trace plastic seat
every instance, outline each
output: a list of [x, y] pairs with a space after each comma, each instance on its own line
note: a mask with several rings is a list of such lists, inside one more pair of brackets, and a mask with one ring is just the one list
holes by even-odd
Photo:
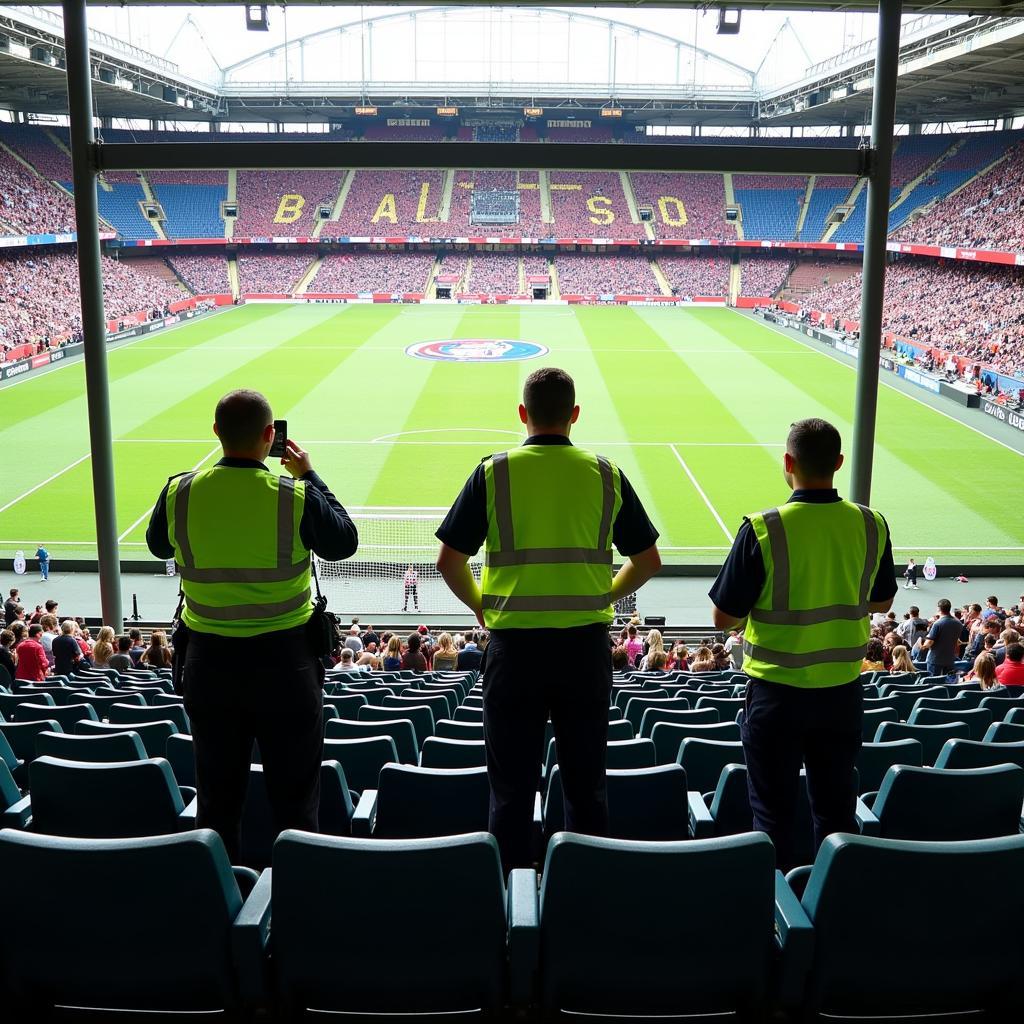
[[486, 768], [444, 770], [389, 763], [381, 769], [377, 792], [364, 791], [353, 822], [353, 833], [389, 839], [407, 839], [454, 835], [487, 830], [490, 793]]
[[960, 739], [947, 741], [935, 762], [934, 768], [957, 769], [965, 769], [990, 767], [1001, 764], [1016, 764], [1024, 769], [1024, 741], [1015, 743], [991, 743]]
[[167, 738], [164, 755], [170, 764], [176, 780], [180, 786], [187, 786], [193, 788], [197, 787], [195, 765], [194, 742], [191, 735], [175, 733]]
[[993, 721], [1005, 721], [1009, 713], [1015, 710], [1024, 711], [1024, 702], [1021, 698], [998, 696], [985, 696], [983, 691], [981, 691], [982, 698], [979, 703], [979, 707], [987, 709], [992, 713]]
[[1020, 828], [1021, 809], [1024, 804], [1024, 769], [1016, 765], [1001, 764], [994, 767], [958, 770], [897, 765], [889, 769], [868, 813], [863, 807], [859, 812], [863, 833], [884, 838], [942, 842], [989, 838], [1016, 834]]
[[[801, 904], [814, 929], [813, 959], [809, 959], [800, 1019], [819, 1019], [819, 1013], [842, 1019], [888, 1017], [942, 1018], [960, 1011], [992, 1011], [985, 1019], [1012, 1020], [1021, 1018], [1019, 968], [1024, 946], [1018, 924], [1024, 914], [1024, 836], [974, 842], [940, 843], [907, 842], [850, 835], [832, 835], [825, 840], [807, 880]], [[946, 970], [936, 963], [935, 949], [962, 949], [965, 935], [983, 955], [959, 956]]]
[[644, 738], [637, 738], [630, 740], [608, 742], [606, 749], [606, 767], [610, 770], [622, 770], [646, 768], [655, 766], [655, 747], [652, 740]]
[[[685, 840], [689, 834], [689, 821], [687, 803], [687, 779], [685, 771], [677, 764], [628, 770], [608, 770], [607, 775], [609, 814], [609, 836], [613, 838], [649, 841]], [[544, 833], [549, 836], [564, 830], [564, 799], [560, 770], [556, 764], [552, 770], [543, 811]]]
[[349, 684], [345, 692], [358, 693], [365, 697], [367, 702], [372, 705], [382, 706], [385, 697], [393, 696], [394, 694], [391, 689], [384, 687], [378, 687], [371, 684], [363, 685]]
[[82, 702], [92, 704], [101, 720], [106, 718], [111, 707], [115, 704], [127, 704], [142, 707], [146, 705], [142, 694], [132, 693], [121, 693], [111, 694], [109, 691], [105, 693], [97, 692], [91, 696], [82, 698]]
[[159, 693], [154, 695], [150, 702], [150, 706], [156, 707], [163, 706], [184, 706], [184, 697], [171, 693]]
[[405, 707], [382, 707], [367, 705], [358, 709], [356, 720], [360, 722], [374, 722], [404, 720], [412, 722], [418, 748], [421, 748], [425, 740], [434, 733], [434, 712], [428, 705], [410, 704]]
[[[15, 709], [20, 705], [26, 704], [38, 707], [39, 706], [53, 707], [56, 703], [52, 694], [44, 692], [22, 692], [12, 694], [0, 693], [0, 716], [4, 720], [13, 722]], [[36, 718], [45, 717], [37, 714]]]
[[486, 765], [486, 754], [484, 740], [455, 740], [428, 736], [423, 745], [420, 758], [420, 766], [426, 768], [453, 769], [482, 767]]
[[895, 722], [899, 721], [899, 714], [894, 708], [886, 706], [874, 708], [865, 708], [862, 713], [862, 738], [864, 742], [870, 742], [876, 734], [879, 725], [883, 722], [890, 721]]
[[685, 738], [698, 738], [729, 741], [740, 741], [740, 727], [735, 722], [702, 725], [698, 724], [679, 725], [672, 723], [662, 722], [655, 725], [651, 737], [655, 743], [657, 764], [669, 764], [677, 762], [680, 746]]
[[[420, 707], [425, 706], [431, 709], [435, 720], [445, 717], [450, 717], [455, 711], [454, 701], [450, 701], [448, 695], [442, 694], [418, 694], [412, 698], [404, 694], [400, 696], [385, 697], [382, 704], [383, 708], [388, 708], [401, 710], [410, 707]], [[395, 714], [396, 718], [402, 716]]]
[[614, 719], [609, 721], [607, 737], [608, 742], [627, 740], [635, 738], [635, 734], [632, 725], [627, 721], [623, 719]]
[[[262, 953], [257, 935], [241, 932], [243, 900], [220, 838], [208, 829], [173, 836], [125, 840], [79, 840], [8, 831], [0, 834], [0, 876], [19, 879], [19, 885], [5, 888], [4, 927], [0, 932], [0, 961], [8, 994], [5, 1007], [11, 1020], [20, 1018], [15, 1006], [23, 1000], [43, 1017], [52, 1006], [163, 1011], [238, 1010], [240, 978], [258, 978]], [[68, 912], [71, 907], [95, 904], [91, 912]]]
[[[725, 839], [652, 844], [560, 834], [548, 844], [541, 895], [540, 940], [541, 1003], [546, 1020], [562, 1011], [625, 1018], [736, 1012], [756, 1016], [766, 998], [770, 957], [774, 939], [774, 850], [766, 835], [753, 834]], [[608, 884], [613, 879], [628, 880], [628, 884]]]
[[[994, 722], [986, 732], [983, 738], [985, 742], [1004, 743], [1015, 743], [1024, 741], [1024, 719], [1015, 719], [1015, 721]], [[1008, 718], [1014, 715], [1013, 711]]]
[[13, 718], [15, 722], [34, 721], [45, 719], [58, 722], [63, 730], [71, 731], [77, 722], [83, 720], [98, 720], [98, 716], [90, 704], [78, 704], [58, 706], [49, 705], [21, 704], [14, 707]]
[[132, 705], [112, 704], [107, 711], [107, 720], [113, 724], [135, 723], [155, 721], [172, 721], [175, 727], [175, 732], [186, 734], [190, 733], [190, 722], [183, 706], [179, 705], [168, 705], [142, 708]]
[[968, 709], [961, 709], [953, 711], [947, 711], [926, 707], [914, 709], [908, 721], [908, 725], [936, 725], [953, 722], [963, 722], [968, 726], [970, 738], [978, 741], [982, 740], [993, 719], [992, 711], [986, 708]]
[[3, 735], [16, 758], [26, 763], [30, 762], [37, 756], [36, 745], [36, 739], [39, 733], [48, 731], [53, 732], [64, 732], [63, 728], [56, 720], [50, 719], [12, 723], [0, 722], [0, 735]]
[[[659, 722], [667, 722], [682, 725], [718, 724], [721, 720], [718, 709], [710, 707], [692, 710], [654, 705], [648, 705], [644, 710], [637, 733], [639, 736], [647, 738], [652, 736], [654, 728]], [[666, 705], [670, 703], [662, 700], [661, 705]]]
[[398, 718], [388, 720], [378, 721], [363, 721], [333, 720], [325, 722], [325, 738], [330, 739], [356, 739], [377, 736], [389, 736], [394, 743], [398, 761], [407, 764], [417, 764], [419, 747], [415, 730], [410, 720]]
[[122, 733], [128, 731], [136, 733], [142, 742], [149, 757], [163, 757], [166, 747], [167, 739], [177, 731], [173, 722], [169, 720], [147, 721], [124, 724], [83, 720], [76, 723], [75, 732], [79, 735], [101, 735], [109, 733]]
[[132, 732], [120, 732], [91, 736], [85, 736], [59, 732], [40, 732], [36, 739], [36, 749], [39, 756], [48, 756], [66, 760], [86, 762], [116, 762], [145, 760], [148, 756], [139, 736]]
[[901, 722], [884, 722], [879, 726], [875, 736], [876, 743], [902, 739], [915, 739], [921, 743], [923, 764], [928, 765], [933, 764], [945, 742], [953, 738], [970, 738], [970, 728], [966, 723], [955, 721], [950, 723], [930, 725], [913, 725]]
[[671, 710], [682, 711], [690, 711], [690, 701], [686, 698], [671, 698], [667, 696], [653, 697], [644, 695], [629, 698], [622, 716], [631, 724], [638, 735], [645, 710], [652, 708], [663, 707]]
[[323, 759], [336, 761], [341, 764], [349, 787], [357, 793], [377, 788], [380, 772], [384, 765], [399, 760], [393, 739], [387, 735], [378, 735], [355, 739], [341, 739], [325, 738]]
[[468, 707], [464, 705], [457, 708], [454, 713], [453, 720], [459, 722], [477, 723], [482, 726], [483, 720], [483, 708]]
[[745, 708], [745, 698], [741, 697], [733, 698], [710, 696], [701, 696], [696, 703], [696, 709], [715, 708], [719, 713], [720, 721], [724, 722], [735, 721], [737, 713]]
[[164, 834], [194, 828], [195, 808], [186, 811], [184, 800], [167, 761], [161, 757], [131, 762], [80, 762], [46, 756], [35, 759], [29, 770], [34, 830], [41, 833], [84, 838], [120, 838]]
[[353, 720], [358, 718], [358, 712], [361, 707], [369, 705], [366, 696], [359, 693], [341, 693], [343, 694], [324, 695], [324, 704], [334, 707], [338, 713], [338, 717]]
[[913, 739], [902, 739], [885, 742], [864, 742], [857, 754], [856, 765], [859, 777], [859, 788], [861, 793], [877, 791], [888, 769], [894, 765], [899, 764], [921, 767], [923, 759], [923, 749], [920, 741]]
[[483, 728], [482, 721], [470, 722], [442, 719], [436, 723], [434, 735], [440, 738], [467, 740], [483, 740]]
[[742, 742], [736, 741], [726, 741], [686, 738], [681, 744], [677, 762], [685, 769], [689, 789], [702, 793], [713, 792], [717, 787], [722, 771], [727, 764], [744, 764], [745, 758]]
[[1024, 707], [1010, 709], [1002, 720], [1008, 724], [1017, 725], [1024, 725]]
[[27, 827], [31, 818], [31, 799], [27, 796], [22, 796], [20, 789], [6, 763], [0, 760], [0, 829], [5, 828], [23, 829]]
[[[306, 1007], [370, 1018], [392, 1014], [454, 1014], [482, 1009], [496, 1017], [505, 998], [507, 969], [505, 888], [495, 839], [482, 833], [451, 838], [389, 842], [337, 838], [287, 831], [276, 841], [273, 859], [273, 957], [277, 1000], [283, 1008], [283, 1019], [298, 1020]], [[426, 943], [395, 943], [400, 935], [424, 934]], [[535, 874], [524, 872], [534, 886], [531, 907], [536, 905]], [[339, 969], [340, 965], [359, 963], [359, 970]], [[367, 950], [388, 951], [383, 955], [366, 956]]]
[[[240, 863], [261, 870], [270, 866], [274, 843], [281, 831], [275, 822], [265, 783], [263, 766], [254, 764], [250, 766], [249, 780], [241, 826]], [[350, 834], [354, 806], [343, 770], [337, 761], [325, 760], [320, 767], [320, 794], [318, 824], [320, 834], [346, 836]]]
[[447, 717], [461, 704], [465, 695], [460, 687], [448, 686], [436, 683], [432, 683], [422, 687], [413, 687], [403, 690], [399, 696], [410, 701], [414, 701], [418, 698], [430, 698], [428, 706], [436, 706], [431, 700], [438, 696], [445, 696], [447, 703], [447, 707], [444, 711], [444, 715], [438, 714], [438, 717]]

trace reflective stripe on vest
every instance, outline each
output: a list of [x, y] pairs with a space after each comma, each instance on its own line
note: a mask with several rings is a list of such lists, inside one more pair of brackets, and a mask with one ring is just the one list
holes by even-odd
[[[611, 532], [619, 496], [616, 471], [608, 459], [566, 446], [532, 446], [509, 453], [497, 453], [490, 461], [490, 488], [488, 544], [485, 551], [482, 604], [487, 625], [492, 628], [560, 627], [604, 621], [613, 618], [610, 592], [612, 560]], [[568, 459], [576, 471], [582, 462], [588, 462], [591, 474], [596, 466], [600, 479], [600, 513], [588, 523], [578, 517], [568, 521], [546, 520], [546, 528], [538, 530], [536, 521], [520, 520], [521, 532], [542, 541], [537, 532], [545, 533], [553, 540], [594, 538], [597, 544], [525, 544], [525, 537], [517, 537], [516, 516], [557, 515], [563, 495], [551, 495], [550, 505], [530, 504], [531, 495], [519, 495], [519, 505], [514, 505], [511, 464], [515, 459]], [[558, 589], [576, 582], [581, 592], [567, 594]], [[522, 470], [529, 473], [529, 461], [523, 462]], [[587, 505], [598, 495], [591, 490]], [[569, 572], [571, 566], [588, 573]], [[553, 591], [537, 593], [549, 586]], [[589, 515], [589, 506], [580, 515]]]
[[[751, 519], [765, 558], [770, 585], [750, 613], [743, 644], [746, 670], [756, 678], [808, 687], [836, 685], [850, 681], [858, 675], [870, 630], [868, 622], [870, 589], [880, 561], [884, 527], [871, 509], [845, 501], [839, 506], [828, 504], [826, 515], [847, 516], [818, 527], [824, 533], [848, 529], [855, 522], [846, 510], [858, 509], [864, 533], [850, 542], [864, 544], [863, 562], [859, 566], [841, 558], [831, 569], [841, 568], [842, 574], [830, 581], [841, 589], [835, 596], [854, 596], [857, 600], [805, 608], [821, 581], [807, 579], [808, 567], [804, 565], [801, 579], [794, 579], [790, 546], [781, 509], [772, 509]], [[806, 531], [816, 514], [807, 510], [827, 506], [806, 506], [787, 514]], [[800, 650], [810, 641], [816, 649]], [[837, 538], [826, 536], [826, 543], [834, 544]], [[758, 532], [756, 522], [763, 524], [763, 532]], [[810, 536], [800, 542], [814, 544]], [[794, 600], [794, 588], [804, 591], [796, 596]]]

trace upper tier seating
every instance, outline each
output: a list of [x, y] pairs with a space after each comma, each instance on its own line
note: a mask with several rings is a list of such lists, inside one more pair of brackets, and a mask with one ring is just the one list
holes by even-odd
[[312, 235], [318, 220], [318, 210], [323, 206], [333, 209], [341, 184], [341, 171], [286, 170], [239, 171], [237, 177], [238, 216], [234, 228], [234, 234], [239, 237], [300, 237]]
[[733, 175], [734, 195], [741, 208], [744, 236], [754, 239], [787, 240], [796, 238], [796, 229], [807, 184], [806, 178], [793, 175]]
[[443, 172], [434, 170], [356, 170], [338, 221], [325, 224], [324, 233], [331, 236], [447, 236], [452, 232], [438, 221], [443, 189]]

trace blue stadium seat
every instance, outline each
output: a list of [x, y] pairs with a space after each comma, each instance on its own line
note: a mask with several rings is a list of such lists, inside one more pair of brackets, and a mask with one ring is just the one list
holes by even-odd
[[938, 725], [953, 722], [963, 722], [968, 726], [971, 739], [981, 741], [993, 720], [992, 711], [986, 708], [943, 710], [936, 708], [927, 707], [914, 709], [908, 720], [908, 725]]
[[883, 742], [863, 742], [857, 756], [856, 766], [859, 777], [859, 788], [861, 793], [877, 791], [886, 773], [892, 765], [901, 764], [921, 767], [923, 758], [923, 749], [919, 740], [906, 738]]
[[424, 741], [434, 733], [435, 724], [434, 711], [427, 705], [412, 703], [402, 707], [381, 707], [367, 704], [358, 709], [355, 719], [360, 722], [381, 722], [399, 720], [410, 721], [413, 727], [418, 748], [422, 748]]
[[59, 732], [40, 732], [36, 738], [36, 749], [38, 756], [48, 756], [70, 761], [105, 762], [137, 761], [146, 759], [147, 753], [137, 733], [127, 731], [90, 736], [85, 736]]
[[26, 703], [15, 706], [13, 710], [13, 721], [18, 722], [27, 722], [45, 719], [58, 722], [63, 730], [71, 731], [79, 721], [86, 720], [98, 721], [98, 717], [91, 704], [75, 704], [58, 706]]
[[165, 752], [168, 738], [177, 731], [173, 722], [169, 720], [149, 721], [130, 723], [95, 722], [83, 719], [76, 724], [75, 731], [78, 735], [101, 735], [109, 733], [122, 733], [128, 731], [136, 733], [142, 742], [149, 757], [162, 757]]
[[657, 764], [669, 764], [677, 762], [681, 743], [689, 737], [725, 741], [740, 741], [740, 728], [734, 721], [714, 724], [692, 724], [680, 725], [670, 722], [659, 722], [654, 726], [651, 737], [655, 743]]
[[399, 762], [414, 765], [418, 763], [419, 745], [414, 727], [411, 720], [400, 718], [397, 709], [393, 718], [379, 721], [364, 721], [332, 720], [325, 722], [325, 738], [330, 739], [356, 739], [380, 736], [389, 736], [395, 744]]
[[992, 743], [961, 739], [954, 739], [946, 742], [935, 762], [934, 768], [965, 769], [991, 767], [1001, 764], [1016, 764], [1024, 769], [1024, 741], [1013, 743]]
[[685, 769], [689, 789], [702, 794], [712, 794], [717, 787], [723, 769], [729, 764], [743, 764], [746, 759], [741, 741], [724, 741], [693, 738], [686, 738], [681, 744], [677, 762]]
[[923, 763], [931, 766], [939, 754], [945, 742], [949, 739], [961, 738], [966, 739], [970, 738], [970, 727], [965, 723], [956, 721], [949, 723], [930, 725], [913, 725], [902, 722], [884, 722], [878, 726], [874, 742], [879, 743], [903, 739], [914, 739], [921, 743]]
[[325, 760], [337, 761], [342, 767], [349, 787], [356, 793], [377, 789], [381, 769], [387, 764], [399, 762], [394, 740], [386, 734], [355, 739], [325, 739], [323, 756]]

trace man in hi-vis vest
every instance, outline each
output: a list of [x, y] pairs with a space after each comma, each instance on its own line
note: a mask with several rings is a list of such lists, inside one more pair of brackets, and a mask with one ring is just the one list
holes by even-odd
[[264, 465], [275, 436], [271, 408], [263, 394], [242, 389], [223, 396], [216, 408], [214, 430], [225, 454], [214, 466], [171, 477], [157, 501], [147, 532], [147, 545], [156, 558], [175, 560], [184, 596], [183, 623], [189, 628], [183, 679], [185, 706], [191, 720], [198, 793], [197, 825], [219, 831], [233, 859], [238, 855], [240, 826], [254, 740], [259, 744], [267, 794], [278, 828], [318, 829], [319, 771], [323, 747], [323, 665], [314, 652], [306, 627], [312, 614], [310, 551], [327, 560], [340, 560], [355, 554], [358, 538], [352, 519], [312, 468], [308, 454], [288, 438], [281, 464], [289, 475], [281, 478]]
[[[497, 838], [506, 870], [531, 864], [532, 809], [540, 781], [546, 724], [550, 716], [555, 734], [567, 830], [599, 835], [607, 832], [606, 757], [608, 709], [612, 679], [609, 634], [614, 602], [638, 589], [660, 569], [656, 531], [624, 474], [607, 459], [571, 445], [568, 434], [579, 415], [572, 378], [562, 370], [546, 367], [528, 376], [518, 414], [529, 435], [521, 447], [489, 457], [477, 467], [436, 534], [442, 543], [437, 566], [451, 590], [492, 633], [483, 663], [484, 734], [490, 789], [490, 830]], [[485, 552], [482, 587], [477, 584], [467, 561], [483, 545]], [[613, 544], [625, 561], [613, 578]]]
[[801, 770], [804, 766], [813, 821], [815, 849], [832, 832], [856, 832], [856, 758], [862, 742], [863, 691], [859, 676], [870, 633], [870, 613], [888, 611], [898, 590], [887, 523], [877, 511], [839, 498], [832, 479], [843, 463], [840, 435], [834, 426], [819, 418], [794, 423], [787, 439], [783, 473], [793, 493], [786, 504], [746, 518], [710, 595], [715, 627], [726, 630], [746, 618], [743, 634], [743, 670], [749, 677], [742, 733], [754, 829], [768, 833], [775, 844], [778, 866], [786, 871], [797, 863], [799, 845], [797, 813]]

